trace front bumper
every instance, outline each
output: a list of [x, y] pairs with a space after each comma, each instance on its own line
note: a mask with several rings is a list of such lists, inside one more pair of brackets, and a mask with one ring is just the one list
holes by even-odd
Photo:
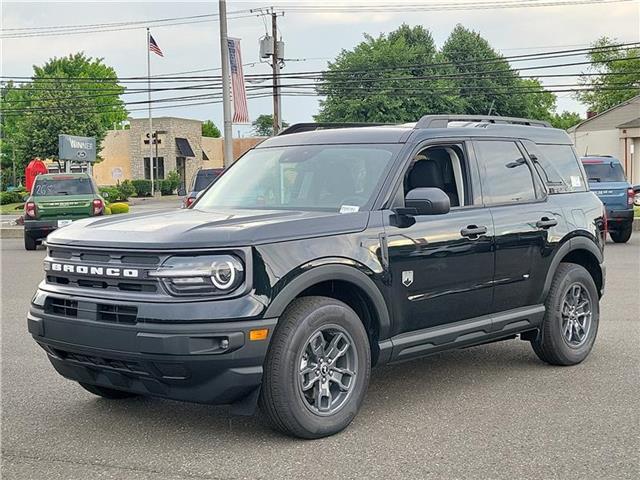
[[[191, 323], [162, 323], [138, 322], [132, 324], [98, 321], [89, 314], [85, 315], [78, 308], [76, 317], [70, 318], [66, 310], [51, 312], [42, 297], [35, 296], [42, 305], [32, 304], [28, 314], [28, 329], [38, 344], [43, 347], [55, 369], [67, 379], [135, 393], [191, 402], [211, 404], [233, 404], [255, 395], [262, 379], [262, 367], [277, 319], [270, 319]], [[270, 330], [266, 340], [250, 341], [248, 331], [263, 328]]]
[[617, 210], [611, 210], [607, 209], [607, 222], [609, 230], [614, 230], [623, 229], [627, 227], [632, 224], [634, 217], [634, 211], [631, 207], [631, 209]]

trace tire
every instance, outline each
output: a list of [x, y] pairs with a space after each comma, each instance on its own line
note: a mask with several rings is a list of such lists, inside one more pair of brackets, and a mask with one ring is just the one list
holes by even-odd
[[37, 246], [37, 242], [35, 238], [33, 238], [30, 234], [25, 231], [24, 234], [24, 245], [26, 250], [31, 251], [36, 250]]
[[[584, 360], [590, 352], [596, 339], [599, 320], [599, 296], [593, 279], [587, 270], [579, 265], [568, 263], [561, 263], [556, 272], [545, 302], [546, 311], [540, 333], [536, 339], [531, 342], [535, 352], [542, 361], [554, 365], [566, 366], [578, 364]], [[580, 319], [584, 322], [586, 317], [579, 314], [580, 311], [585, 312], [587, 307], [574, 310], [577, 315], [565, 313], [571, 310], [570, 305], [564, 301], [575, 298], [576, 285], [580, 288], [581, 294], [577, 303], [581, 304], [587, 299], [589, 303], [588, 307], [591, 313], [589, 317], [589, 325], [586, 329], [578, 326], [574, 328], [569, 325], [570, 320], [577, 318], [573, 323], [574, 326]], [[579, 336], [581, 332], [585, 334], [581, 340]]]
[[132, 393], [100, 386], [83, 383], [79, 382], [80, 386], [91, 393], [98, 396], [108, 399], [122, 399], [134, 397], [139, 395]]
[[615, 231], [610, 232], [611, 239], [616, 243], [625, 243], [631, 238], [633, 228], [631, 224], [627, 226], [624, 226], [621, 230]]
[[[364, 398], [370, 378], [371, 358], [369, 339], [362, 322], [355, 312], [345, 303], [326, 297], [304, 297], [295, 300], [285, 311], [278, 323], [273, 336], [265, 364], [259, 405], [272, 426], [285, 434], [306, 439], [314, 439], [333, 435], [348, 426], [357, 414]], [[305, 382], [312, 385], [306, 392], [302, 390]], [[338, 355], [330, 348], [332, 344], [342, 354]], [[319, 395], [319, 391], [326, 394], [327, 388], [331, 396]], [[303, 375], [302, 369], [310, 373]]]

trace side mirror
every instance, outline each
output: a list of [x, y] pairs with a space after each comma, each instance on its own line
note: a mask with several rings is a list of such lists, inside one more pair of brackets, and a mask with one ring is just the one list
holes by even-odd
[[416, 188], [407, 192], [405, 199], [405, 208], [415, 210], [416, 215], [439, 215], [448, 213], [450, 210], [450, 200], [446, 193], [440, 189], [431, 187], [427, 188]]

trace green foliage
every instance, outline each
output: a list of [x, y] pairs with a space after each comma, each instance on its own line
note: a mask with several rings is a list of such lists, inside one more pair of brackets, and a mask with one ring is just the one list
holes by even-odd
[[[273, 136], [273, 114], [262, 114], [257, 117], [252, 123], [253, 131], [254, 135], [259, 136]], [[285, 128], [290, 125], [288, 123], [283, 121], [282, 123], [282, 127]]]
[[560, 114], [554, 114], [550, 120], [551, 124], [556, 128], [558, 128], [566, 130], [571, 127], [578, 124], [583, 120], [578, 113], [572, 112], [564, 111]]
[[129, 211], [129, 205], [126, 203], [113, 203], [109, 205], [109, 207], [112, 215], [113, 214], [117, 214], [128, 213]]
[[132, 180], [131, 182], [136, 192], [137, 197], [151, 196], [151, 180], [141, 179], [139, 180]]
[[50, 59], [43, 67], [34, 66], [34, 73], [32, 82], [21, 85], [10, 84], [2, 88], [0, 106], [4, 114], [1, 123], [3, 163], [10, 162], [15, 148], [16, 162], [22, 169], [34, 157], [56, 159], [58, 152], [58, 134], [66, 134], [95, 137], [99, 148], [108, 128], [126, 119], [127, 113], [119, 96], [125, 89], [117, 83], [117, 76], [114, 69], [104, 64], [102, 60], [89, 57], [80, 52], [66, 57]]
[[210, 119], [202, 123], [202, 137], [221, 138], [221, 133], [219, 129]]
[[162, 195], [172, 195], [176, 189], [177, 189], [181, 182], [180, 176], [177, 171], [169, 171], [164, 180], [159, 180], [159, 188]]
[[105, 205], [103, 213], [105, 215], [111, 215], [112, 213], [110, 207], [107, 205]]
[[18, 203], [23, 202], [23, 197], [26, 193], [22, 191], [2, 191], [0, 194], [0, 205], [5, 205], [13, 203]]
[[99, 189], [100, 195], [104, 198], [107, 203], [115, 202], [121, 200], [121, 193], [117, 187], [113, 186], [100, 186]]
[[[602, 50], [592, 50], [587, 57], [592, 63], [590, 67], [590, 73], [597, 73], [602, 75], [580, 77], [579, 83], [593, 90], [575, 93], [575, 97], [593, 111], [600, 113], [640, 94], [640, 48], [623, 48], [617, 47], [602, 49], [604, 47], [610, 47], [619, 43], [615, 40], [607, 37], [602, 37], [591, 46]], [[611, 73], [615, 75], [606, 75]]]
[[136, 194], [136, 190], [131, 181], [127, 179], [120, 182], [117, 186], [122, 195], [122, 199], [126, 200]]
[[317, 91], [327, 99], [320, 101], [320, 113], [315, 117], [316, 121], [393, 123], [413, 121], [428, 113], [489, 114], [551, 120], [555, 107], [555, 95], [544, 91], [538, 80], [520, 78], [505, 59], [480, 35], [459, 25], [455, 27], [440, 51], [436, 47], [430, 32], [421, 26], [411, 27], [403, 24], [399, 29], [376, 38], [365, 35], [365, 39], [352, 50], [343, 50], [329, 67]]

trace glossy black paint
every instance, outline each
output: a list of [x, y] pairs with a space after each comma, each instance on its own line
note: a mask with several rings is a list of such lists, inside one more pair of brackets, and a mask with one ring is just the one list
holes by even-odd
[[[147, 293], [99, 292], [103, 301], [138, 307], [144, 314], [145, 324], [202, 324], [202, 335], [207, 334], [207, 324], [216, 323], [224, 330], [234, 331], [234, 323], [279, 318], [294, 298], [320, 286], [340, 298], [350, 298], [355, 293], [365, 300], [370, 318], [370, 334], [379, 363], [398, 361], [432, 352], [504, 338], [536, 328], [544, 312], [544, 296], [560, 260], [573, 253], [575, 261], [587, 262], [604, 284], [602, 203], [590, 192], [547, 195], [539, 177], [539, 198], [532, 203], [485, 206], [482, 185], [489, 181], [473, 151], [473, 138], [528, 139], [535, 142], [571, 144], [565, 133], [551, 128], [493, 125], [488, 128], [444, 128], [421, 130], [408, 127], [387, 127], [328, 130], [279, 136], [264, 142], [256, 148], [325, 143], [404, 143], [370, 210], [343, 214], [329, 212], [221, 210], [213, 212], [192, 208], [187, 210], [85, 219], [55, 232], [47, 240], [50, 249], [82, 248], [99, 252], [156, 252], [160, 255], [243, 252], [250, 265], [246, 284], [228, 298], [187, 299]], [[409, 222], [398, 222], [398, 208], [404, 207], [403, 178], [415, 153], [426, 146], [442, 143], [459, 145], [469, 159], [467, 206], [455, 207], [443, 215], [409, 215]], [[89, 301], [97, 296], [95, 290], [56, 285], [44, 281], [37, 295]], [[34, 304], [29, 315], [42, 321], [43, 333], [34, 334], [40, 344], [47, 345], [47, 322], [56, 322]], [[169, 398], [185, 398], [181, 392]]]

